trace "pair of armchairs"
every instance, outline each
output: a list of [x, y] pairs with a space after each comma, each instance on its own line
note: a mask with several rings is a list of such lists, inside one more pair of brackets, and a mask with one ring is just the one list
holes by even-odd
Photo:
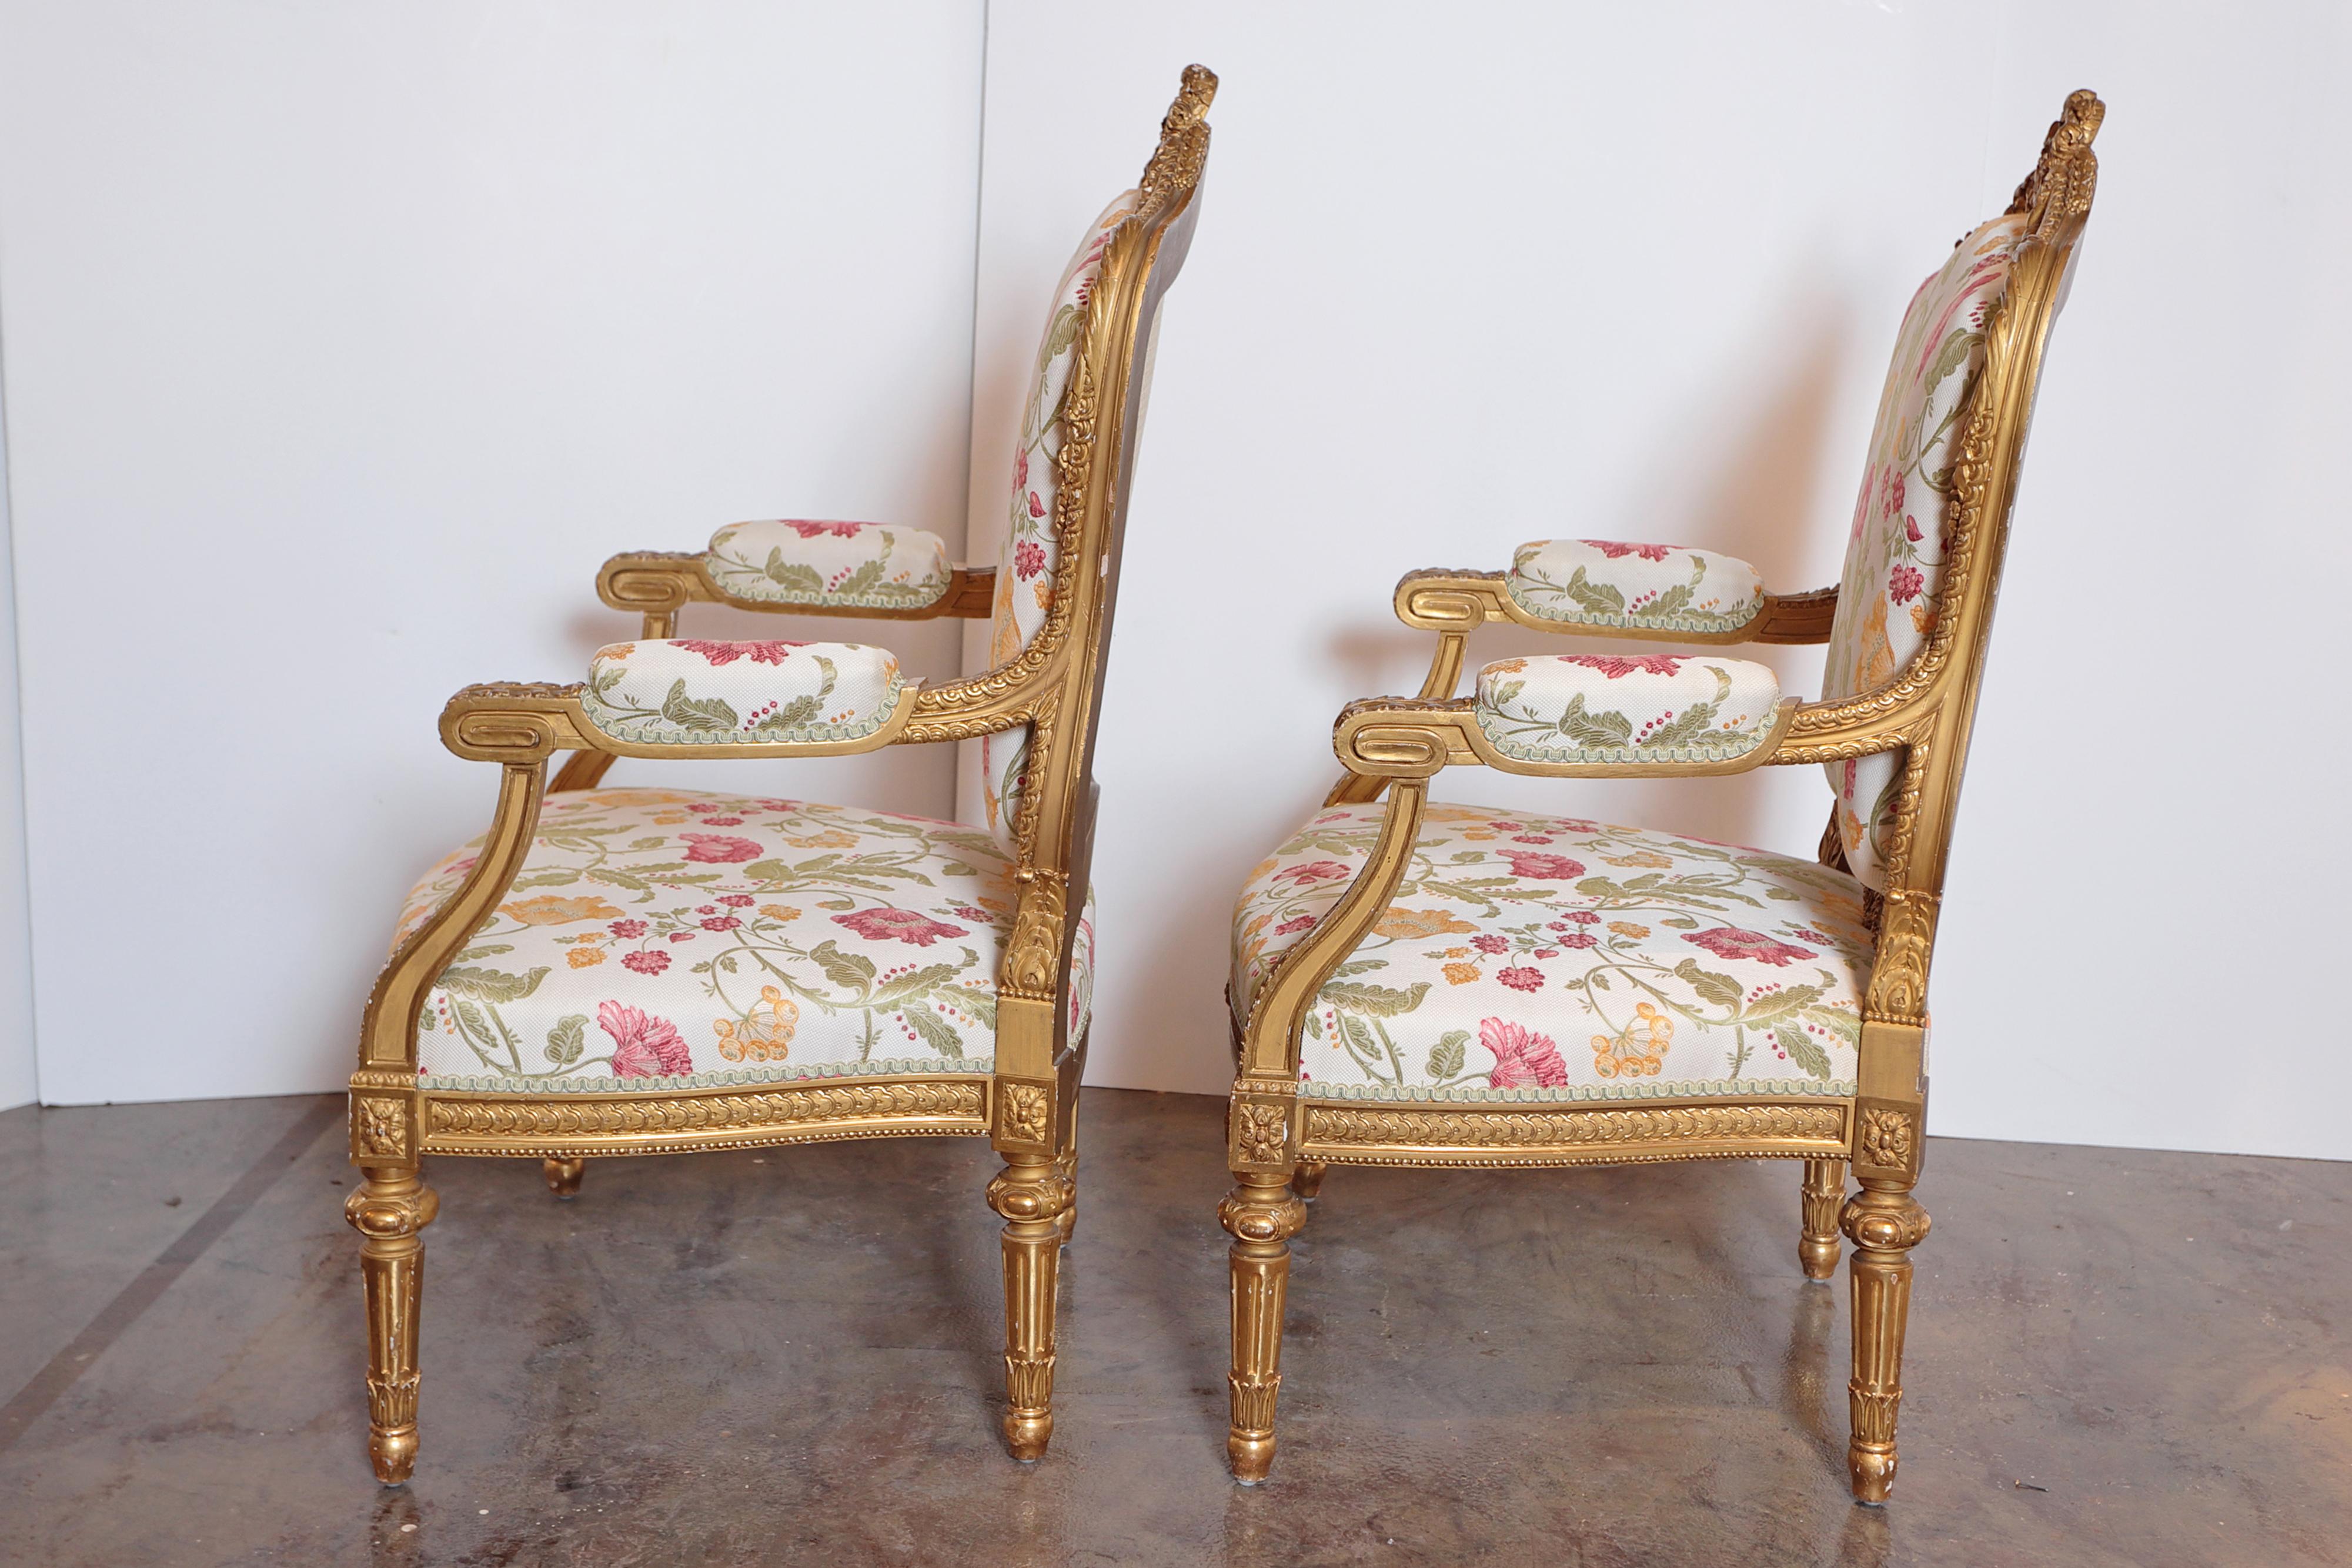
[[[1234, 1471], [1252, 1482], [1270, 1466], [1288, 1246], [1328, 1165], [1549, 1166], [1713, 1156], [1802, 1158], [1804, 1270], [1828, 1277], [1841, 1224], [1855, 1249], [1854, 1490], [1875, 1501], [1894, 1476], [1894, 1426], [1925, 1107], [1925, 986], [1945, 851], [2040, 351], [2091, 199], [2098, 100], [2075, 94], [2010, 212], [1964, 240], [1906, 318], [1841, 589], [1778, 598], [1744, 564], [1705, 551], [1574, 540], [1526, 546], [1507, 573], [1415, 572], [1398, 588], [1398, 614], [1439, 640], [1421, 696], [1351, 704], [1335, 739], [1346, 773], [1322, 812], [1252, 874], [1237, 913], [1231, 998], [1240, 1069], [1230, 1113]], [[1189, 68], [1140, 182], [1094, 222], [1055, 294], [1015, 455], [1008, 543], [994, 570], [956, 566], [931, 535], [877, 524], [779, 520], [723, 528], [701, 553], [619, 555], [599, 575], [603, 601], [643, 616], [640, 638], [598, 651], [583, 684], [467, 687], [441, 716], [446, 745], [502, 770], [491, 828], [416, 885], [367, 1010], [349, 1109], [367, 1318], [371, 1455], [381, 1480], [404, 1481], [415, 1459], [425, 1154], [536, 1156], [559, 1197], [578, 1193], [589, 1158], [890, 1135], [986, 1134], [1004, 1161], [986, 1197], [1003, 1221], [1008, 1448], [1035, 1460], [1050, 1439], [1057, 1258], [1076, 1222], [1077, 1093], [1091, 1009], [1092, 749], [1156, 312], [1191, 241], [1216, 78]], [[1827, 764], [1838, 802], [1820, 863], [1584, 821], [1428, 804], [1429, 779], [1455, 762], [1560, 777], [1723, 773], [1800, 760]], [[975, 737], [982, 743], [986, 828], [752, 796], [598, 787], [614, 757], [813, 757]], [[865, 644], [678, 639], [677, 615], [696, 601], [783, 613], [993, 619], [990, 668], [935, 687], [907, 680], [887, 651]], [[1684, 644], [1830, 641], [1826, 698], [1784, 701], [1769, 668], [1728, 658], [1657, 654], [1501, 661], [1456, 699], [1467, 633], [1486, 622]]]

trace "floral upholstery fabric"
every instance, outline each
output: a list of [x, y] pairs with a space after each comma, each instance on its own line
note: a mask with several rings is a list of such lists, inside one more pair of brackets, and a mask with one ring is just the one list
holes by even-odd
[[[499, 910], [438, 978], [420, 1020], [420, 1073], [428, 1085], [536, 1091], [677, 1087], [861, 1072], [989, 1071], [992, 1059], [998, 959], [1015, 909], [1012, 866], [986, 833], [955, 824], [832, 805], [660, 789], [597, 789], [549, 797], [527, 862]], [[480, 840], [438, 862], [409, 894], [399, 926], [403, 937], [458, 887], [479, 851]], [[1095, 920], [1090, 898], [1075, 943], [1072, 1035], [1089, 1021]]]
[[[1853, 1093], [1861, 999], [1873, 950], [1855, 880], [1811, 862], [1654, 831], [1468, 806], [1430, 804], [1406, 873], [1383, 920], [1324, 988], [1305, 1028], [1302, 1092], [1319, 1098], [1579, 1100], [1715, 1093]], [[1236, 912], [1231, 998], [1244, 1013], [1279, 959], [1332, 908], [1368, 857], [1384, 808], [1378, 803], [1328, 808], [1250, 873]]]
[[1756, 617], [1765, 599], [1761, 577], [1750, 564], [1724, 554], [1671, 546], [1574, 539], [1532, 541], [1517, 549], [1505, 590], [1524, 611], [1546, 620], [1599, 626], [1701, 633], [1734, 632]]
[[1766, 665], [1736, 659], [1675, 655], [1560, 655], [1507, 659], [1487, 664], [1479, 673], [1474, 717], [1487, 738], [1504, 755], [1527, 760], [1584, 763], [1629, 763], [1725, 760], [1755, 749], [1770, 728], [1780, 697], [1777, 674]]
[[943, 541], [922, 530], [868, 523], [774, 519], [729, 525], [713, 535], [704, 559], [711, 577], [723, 590], [743, 600], [824, 608], [920, 609], [939, 601], [951, 586], [952, 568]]
[[[1044, 627], [1052, 603], [1058, 552], [1054, 514], [1058, 486], [1057, 456], [1062, 447], [1062, 413], [1087, 303], [1098, 277], [1109, 234], [1135, 210], [1136, 192], [1120, 195], [1096, 219], [1055, 289], [1024, 411], [1015, 456], [1008, 534], [996, 574], [990, 659], [992, 668], [1016, 659]], [[989, 829], [1008, 849], [1027, 766], [1031, 732], [1024, 727], [982, 738], [982, 800]]]
[[[1984, 359], [1986, 320], [2005, 297], [2011, 256], [2028, 220], [2021, 214], [1990, 221], [1960, 243], [1946, 264], [1922, 285], [1906, 310], [1874, 428], [1868, 466], [1854, 512], [1837, 611], [1826, 654], [1823, 696], [1832, 700], [1867, 692], [1895, 678], [1925, 644], [1938, 615], [1943, 562], [1948, 549], [1947, 479], [1966, 406]], [[1826, 766], [1837, 800], [1835, 818], [1848, 864], [1866, 884], [1884, 889], [1882, 838], [1891, 821], [1901, 754], [1885, 753]]]
[[595, 727], [617, 738], [642, 743], [721, 745], [848, 739], [872, 733], [890, 716], [905, 685], [896, 657], [886, 649], [852, 643], [673, 639], [607, 645], [594, 654], [581, 704]]

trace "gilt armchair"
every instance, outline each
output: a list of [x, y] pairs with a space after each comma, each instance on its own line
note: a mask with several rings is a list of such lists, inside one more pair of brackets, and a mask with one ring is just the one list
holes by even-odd
[[[598, 576], [604, 603], [643, 616], [639, 639], [599, 650], [583, 684], [473, 685], [450, 700], [439, 726], [449, 749], [501, 769], [488, 833], [440, 862], [409, 894], [394, 951], [368, 1003], [350, 1099], [350, 1154], [362, 1178], [346, 1210], [362, 1239], [372, 1461], [383, 1482], [404, 1481], [415, 1458], [423, 1233], [438, 1208], [422, 1161], [436, 1154], [536, 1157], [559, 1197], [578, 1193], [588, 1158], [900, 1135], [987, 1134], [1004, 1161], [986, 1197], [1003, 1221], [1008, 1445], [1018, 1459], [1041, 1458], [1050, 1437], [1057, 1258], [1075, 1224], [1076, 1092], [1087, 1041], [1094, 946], [1088, 874], [1096, 803], [1091, 757], [1156, 312], [1191, 241], [1215, 78], [1190, 68], [1139, 183], [1097, 217], [1059, 285], [1039, 353], [1014, 468], [1012, 535], [995, 570], [951, 566], [939, 539], [918, 530], [862, 523], [751, 522], [720, 529], [704, 552], [616, 556]], [[989, 774], [987, 831], [857, 808], [676, 789], [598, 788], [614, 758], [816, 758], [979, 737]], [[985, 674], [933, 686], [906, 678], [889, 652], [870, 644], [678, 639], [677, 615], [696, 601], [764, 612], [905, 619], [993, 616], [993, 657]]]
[[[1232, 1332], [1230, 1459], [1240, 1480], [1262, 1479], [1272, 1464], [1289, 1241], [1330, 1165], [1524, 1167], [1759, 1156], [1801, 1159], [1800, 1262], [1814, 1281], [1834, 1273], [1842, 1233], [1853, 1243], [1850, 1473], [1856, 1499], [1883, 1502], [1892, 1486], [1912, 1251], [1929, 1226], [1914, 1192], [1925, 1150], [1927, 982], [1945, 867], [2020, 461], [2044, 346], [2093, 198], [2100, 100], [2074, 93], [2008, 211], [1966, 236], [1909, 305], [1884, 392], [1840, 587], [1775, 596], [1747, 564], [1704, 550], [1576, 539], [1527, 544], [1506, 572], [1419, 571], [1399, 583], [1395, 612], [1438, 643], [1419, 696], [1356, 701], [1339, 715], [1334, 744], [1346, 770], [1320, 813], [1253, 871], [1238, 902], [1229, 994], [1239, 1062], [1229, 1121]], [[1817, 862], [1650, 830], [1426, 800], [1433, 775], [1466, 764], [1556, 779], [1713, 776], [1778, 765], [1822, 765], [1836, 799]], [[1468, 632], [1485, 622], [1710, 650], [1502, 659], [1478, 671], [1474, 695], [1456, 696]], [[1822, 699], [1786, 698], [1771, 668], [1711, 651], [1738, 643], [1828, 643]]]

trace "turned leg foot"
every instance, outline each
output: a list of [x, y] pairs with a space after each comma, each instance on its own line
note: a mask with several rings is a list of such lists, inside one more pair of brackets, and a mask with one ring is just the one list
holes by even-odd
[[576, 1158], [550, 1158], [543, 1160], [543, 1176], [549, 1190], [559, 1199], [569, 1200], [578, 1196], [584, 1172], [585, 1159]]
[[410, 1479], [417, 1449], [418, 1338], [423, 1249], [421, 1231], [437, 1214], [438, 1197], [413, 1168], [363, 1167], [362, 1186], [346, 1201], [346, 1218], [362, 1237], [362, 1261], [368, 1327], [367, 1387], [371, 1427], [370, 1453], [375, 1474], [384, 1485], [399, 1485]]
[[1304, 1227], [1306, 1209], [1283, 1176], [1236, 1171], [1234, 1186], [1219, 1207], [1220, 1221], [1234, 1239], [1230, 1251], [1232, 1353], [1228, 1453], [1233, 1474], [1244, 1485], [1255, 1485], [1268, 1475], [1275, 1451], [1275, 1415], [1280, 1380], [1279, 1363], [1289, 1261], [1288, 1240]]
[[1026, 1463], [1044, 1457], [1053, 1428], [1051, 1400], [1055, 1346], [1055, 1296], [1064, 1215], [1072, 1202], [1072, 1186], [1053, 1159], [1009, 1154], [1004, 1170], [992, 1182], [987, 1193], [992, 1208], [1006, 1220], [1002, 1238], [1006, 1309], [1006, 1352], [1007, 1406], [1002, 1428], [1013, 1457]]
[[1291, 1180], [1292, 1190], [1302, 1200], [1312, 1202], [1318, 1198], [1328, 1166], [1324, 1161], [1302, 1160], [1296, 1166]]
[[1853, 1303], [1853, 1371], [1849, 1386], [1852, 1429], [1848, 1460], [1853, 1493], [1858, 1501], [1875, 1505], [1886, 1500], [1897, 1470], [1896, 1424], [1902, 1393], [1901, 1363], [1913, 1271], [1909, 1253], [1929, 1230], [1929, 1216], [1904, 1188], [1874, 1186], [1866, 1177], [1864, 1189], [1845, 1203], [1842, 1215], [1843, 1230], [1855, 1249], [1849, 1264]]
[[1840, 1253], [1839, 1215], [1844, 1196], [1846, 1162], [1841, 1159], [1805, 1159], [1801, 1191], [1801, 1233], [1798, 1254], [1805, 1276], [1811, 1281], [1826, 1281], [1833, 1278]]

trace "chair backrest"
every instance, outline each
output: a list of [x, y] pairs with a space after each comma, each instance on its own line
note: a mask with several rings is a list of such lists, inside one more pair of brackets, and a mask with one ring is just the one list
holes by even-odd
[[[1852, 528], [1826, 660], [1822, 695], [1828, 702], [1885, 695], [1889, 705], [1959, 660], [1963, 704], [1970, 709], [2006, 541], [2007, 514], [2048, 329], [2057, 311], [2096, 179], [2091, 145], [2105, 108], [2092, 93], [2076, 92], [2049, 132], [2040, 160], [2006, 212], [1965, 236], [1908, 305], [1885, 386]], [[1869, 889], [1886, 892], [1891, 866], [1907, 849], [1925, 780], [1910, 765], [1915, 746], [1826, 763], [1836, 802], [1826, 844]], [[1948, 823], [1962, 755], [1937, 759], [1950, 775], [1939, 806]], [[1910, 885], [1939, 889], [1943, 831], [1937, 831], [1933, 880]], [[1958, 736], [1964, 746], [1969, 716], [1962, 713]]]
[[1215, 76], [1197, 66], [1189, 68], [1139, 185], [1116, 198], [1091, 225], [1056, 287], [1041, 338], [1014, 457], [1008, 531], [997, 571], [991, 644], [991, 671], [1013, 671], [1050, 644], [1067, 643], [1087, 673], [1081, 714], [1056, 708], [1039, 721], [982, 737], [982, 780], [987, 825], [1005, 849], [1027, 861], [1034, 857], [1038, 798], [1090, 773], [1095, 716], [1092, 701], [1108, 645], [1133, 453], [1139, 433], [1160, 298], [1181, 267], [1197, 212], [1195, 199], [1210, 137], [1202, 118], [1216, 89]]

